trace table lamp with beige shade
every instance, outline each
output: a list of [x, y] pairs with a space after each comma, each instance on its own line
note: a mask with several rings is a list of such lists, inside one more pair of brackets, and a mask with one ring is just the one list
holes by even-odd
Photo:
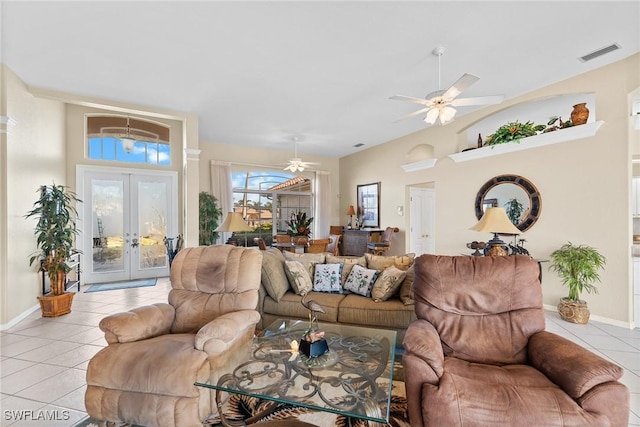
[[478, 223], [469, 229], [481, 232], [489, 232], [494, 234], [493, 238], [487, 242], [486, 254], [490, 256], [499, 256], [508, 255], [508, 248], [505, 243], [499, 238], [498, 234], [518, 235], [522, 233], [509, 219], [504, 208], [498, 207], [490, 207], [486, 209], [484, 214]]
[[348, 229], [352, 229], [352, 226], [353, 216], [356, 214], [355, 209], [353, 205], [350, 205], [346, 214], [350, 216], [350, 219], [347, 227]]
[[[221, 225], [217, 227], [214, 231], [219, 232], [233, 232], [252, 231], [252, 229], [245, 221], [242, 216], [239, 212], [229, 212]], [[247, 245], [247, 237], [245, 233], [245, 248]]]

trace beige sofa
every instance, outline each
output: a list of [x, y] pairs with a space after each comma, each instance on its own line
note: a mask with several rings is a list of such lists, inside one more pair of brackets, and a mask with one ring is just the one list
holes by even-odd
[[[324, 308], [325, 313], [318, 313], [318, 322], [329, 322], [393, 330], [397, 331], [397, 346], [401, 344], [408, 325], [416, 319], [411, 288], [413, 280], [413, 254], [398, 256], [381, 256], [366, 254], [362, 257], [336, 256], [327, 253], [317, 254], [295, 254], [288, 252], [281, 253], [277, 248], [263, 251], [261, 282], [257, 310], [261, 315], [260, 327], [265, 327], [277, 319], [308, 319], [309, 312], [301, 303], [302, 293], [299, 276], [292, 272], [290, 266], [296, 261], [306, 268], [313, 283], [318, 264], [342, 264], [340, 283], [341, 290], [336, 292], [322, 292], [311, 290], [306, 300], [314, 300]], [[371, 291], [371, 297], [343, 290], [355, 265], [379, 272]], [[401, 279], [400, 283], [394, 282], [381, 285], [380, 280], [387, 276], [393, 276], [392, 271], [396, 273], [395, 279]]]

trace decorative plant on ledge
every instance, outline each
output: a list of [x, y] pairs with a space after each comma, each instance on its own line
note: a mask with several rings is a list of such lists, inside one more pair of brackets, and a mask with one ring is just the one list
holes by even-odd
[[546, 133], [562, 129], [563, 129], [574, 126], [571, 120], [563, 121], [561, 117], [554, 117], [547, 123], [547, 127], [543, 130], [543, 133]]
[[307, 218], [307, 213], [299, 211], [292, 214], [290, 220], [286, 221], [286, 224], [288, 228], [287, 233], [292, 236], [303, 236], [308, 237], [311, 233], [310, 226], [314, 218], [312, 217]]
[[529, 121], [522, 123], [515, 121], [499, 127], [495, 132], [486, 138], [485, 145], [492, 146], [512, 142], [519, 142], [519, 140], [527, 137], [534, 136], [545, 129], [547, 125], [535, 125], [533, 122]]

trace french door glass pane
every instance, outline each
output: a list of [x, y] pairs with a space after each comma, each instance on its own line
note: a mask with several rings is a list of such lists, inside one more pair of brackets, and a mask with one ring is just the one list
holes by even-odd
[[109, 272], [123, 271], [125, 267], [124, 262], [124, 220], [123, 216], [124, 198], [124, 188], [122, 180], [107, 180], [93, 179], [92, 184], [92, 204], [93, 208], [92, 229], [93, 243], [92, 247], [93, 271], [102, 273]]
[[166, 182], [138, 182], [138, 204], [139, 256], [138, 260], [140, 269], [164, 267], [168, 265], [168, 259], [166, 255], [166, 248], [163, 240], [167, 233], [167, 214], [166, 209], [168, 205], [167, 196], [168, 190]]

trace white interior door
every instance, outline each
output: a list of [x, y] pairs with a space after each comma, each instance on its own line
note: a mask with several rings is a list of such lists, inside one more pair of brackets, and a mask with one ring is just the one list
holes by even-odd
[[176, 173], [151, 173], [104, 168], [81, 170], [83, 210], [82, 238], [84, 283], [92, 283], [169, 276], [169, 265], [164, 240], [165, 236], [174, 237], [177, 219], [176, 201], [177, 177]]
[[431, 188], [411, 187], [410, 192], [410, 251], [414, 253], [418, 256], [425, 253], [435, 253], [435, 190]]

